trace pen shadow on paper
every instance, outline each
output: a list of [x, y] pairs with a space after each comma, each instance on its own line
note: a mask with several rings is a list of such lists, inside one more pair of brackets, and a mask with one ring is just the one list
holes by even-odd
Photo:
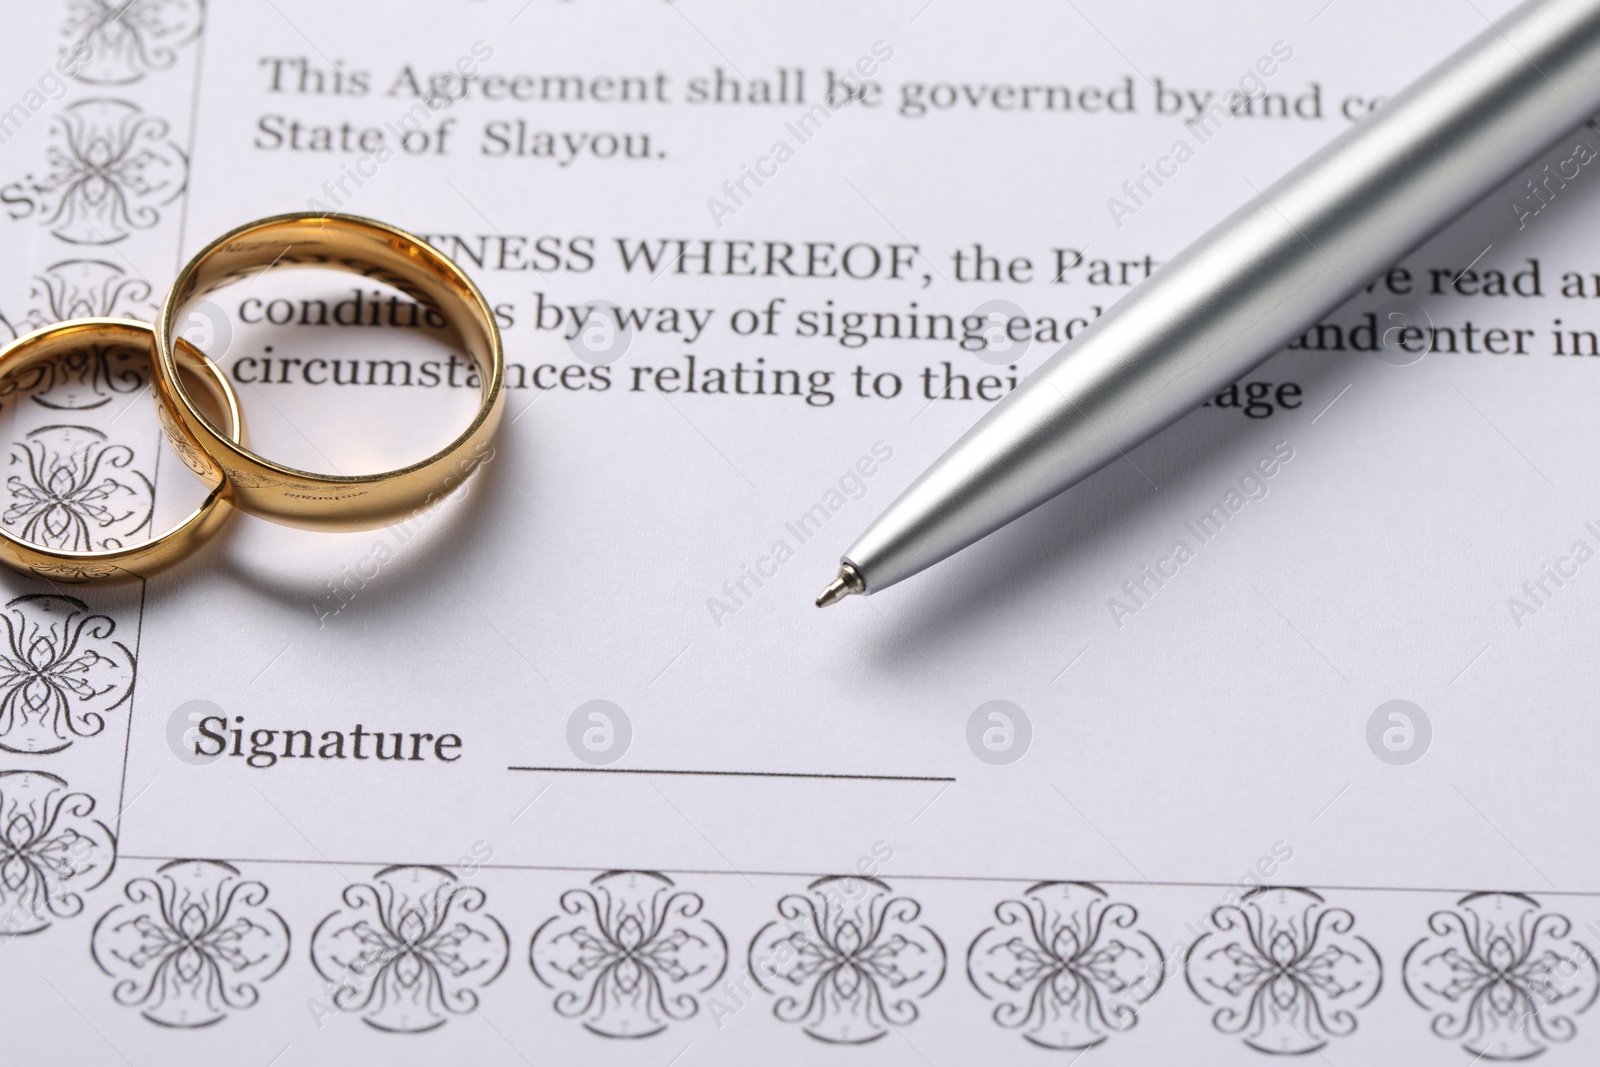
[[[1260, 421], [1201, 407], [1059, 496], [965, 550], [961, 569], [937, 564], [922, 581], [941, 582], [936, 609], [896, 614], [896, 630], [873, 653], [885, 665], [920, 658], [919, 648], [987, 632], [989, 622], [1016, 614], [1020, 600], [1038, 601], [1074, 570], [1077, 561], [1143, 531], [1175, 489], [1234, 475], [1235, 459], [1266, 454], [1279, 440], [1292, 439], [1347, 385], [1383, 388], [1382, 378], [1398, 370], [1365, 351], [1326, 353], [1282, 351], [1240, 379], [1298, 382], [1306, 398], [1297, 418], [1282, 419], [1282, 411]], [[1547, 262], [1538, 245], [1560, 223], [1550, 218], [1520, 218], [1507, 204], [1529, 199], [1523, 184], [1546, 162], [1565, 158], [1572, 144], [1570, 137], [1548, 152], [1397, 264], [1409, 268], [1417, 288], [1416, 304], [1426, 316], [1444, 298], [1429, 295], [1429, 268], [1500, 270], [1508, 277], [1539, 257], [1543, 296], [1560, 295], [1562, 268]], [[1578, 178], [1560, 189], [1561, 200], [1549, 199], [1538, 214], [1549, 216], [1557, 206], [1572, 217], [1600, 218], [1600, 178]], [[1321, 321], [1349, 322], [1395, 298], [1380, 285], [1369, 292], [1363, 289]], [[1468, 305], [1461, 318], [1479, 310], [1535, 310], [1524, 300], [1509, 306]], [[1600, 130], [1580, 126], [1572, 135], [1600, 145]]]
[[[895, 614], [898, 633], [878, 647], [878, 658], [885, 663], [919, 658], [918, 648], [969, 639], [988, 630], [987, 622], [1016, 615], [1023, 600], [1039, 606], [1084, 558], [1097, 557], [1104, 546], [1128, 542], [1145, 530], [1180, 488], [1190, 484], [1237, 477], [1231, 457], [1264, 455], [1286, 435], [1287, 426], [1238, 425], [1244, 418], [1202, 409], [1187, 416], [1118, 461], [969, 548], [959, 571], [941, 564], [930, 570], [922, 581], [944, 583], [936, 593], [938, 609]], [[1325, 389], [1328, 379], [1364, 376], [1349, 358], [1324, 361], [1293, 377], [1310, 397], [1331, 396]], [[1256, 372], [1277, 382], [1284, 377], [1272, 374], [1277, 356]]]

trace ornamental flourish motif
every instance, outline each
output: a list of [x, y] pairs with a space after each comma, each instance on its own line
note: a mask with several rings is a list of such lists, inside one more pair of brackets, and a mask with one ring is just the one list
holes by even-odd
[[[138, 276], [130, 276], [123, 266], [100, 259], [67, 259], [48, 266], [34, 279], [29, 292], [30, 304], [25, 314], [15, 320], [1, 319], [13, 340], [21, 334], [69, 319], [91, 317], [152, 319], [160, 303], [151, 300], [152, 287], [148, 281]], [[9, 375], [7, 381], [22, 383], [42, 377], [37, 366]], [[7, 393], [32, 387], [24, 385], [7, 387]]]
[[553, 1006], [561, 1016], [579, 1019], [587, 1030], [609, 1038], [642, 1038], [662, 1032], [672, 1022], [691, 1018], [700, 1010], [699, 996], [719, 981], [727, 966], [727, 944], [719, 928], [701, 916], [703, 901], [699, 895], [678, 889], [670, 878], [650, 872], [610, 872], [594, 878], [589, 887], [565, 892], [560, 899], [561, 912], [541, 925], [530, 942], [530, 961], [536, 978], [557, 992]]
[[222, 1021], [230, 1012], [251, 1007], [260, 999], [257, 984], [274, 976], [287, 960], [291, 935], [282, 917], [266, 904], [269, 890], [259, 882], [245, 879], [233, 865], [217, 861], [177, 860], [161, 866], [153, 877], [132, 878], [124, 888], [125, 901], [109, 909], [95, 925], [90, 952], [102, 971], [116, 980], [112, 995], [118, 1004], [138, 1008], [145, 1019], [168, 1028], [199, 1028]]
[[[101, 260], [71, 259], [52, 264], [36, 277], [30, 291], [31, 304], [25, 315], [14, 322], [0, 317], [0, 333], [11, 338], [69, 319], [104, 317], [150, 320], [155, 312], [149, 281], [129, 275], [122, 266]], [[146, 384], [149, 353], [126, 344], [95, 344], [76, 347], [50, 360], [36, 362], [0, 378], [0, 400], [21, 393], [42, 407], [60, 410], [88, 410], [105, 406], [116, 396], [134, 394]]]
[[432, 866], [393, 866], [377, 872], [370, 884], [351, 885], [342, 895], [343, 907], [324, 918], [312, 935], [312, 963], [327, 984], [334, 1010], [359, 1013], [367, 1024], [381, 1031], [423, 1033], [444, 1025], [450, 1016], [470, 1013], [478, 1007], [478, 990], [494, 981], [505, 968], [510, 951], [506, 933], [499, 921], [482, 910], [487, 897], [479, 887], [463, 885], [451, 872]]
[[1327, 907], [1321, 896], [1307, 889], [1267, 888], [1252, 890], [1237, 903], [1215, 908], [1209, 919], [1209, 929], [1192, 944], [1185, 957], [1185, 975], [1191, 989], [1204, 1004], [1215, 1008], [1211, 1023], [1221, 1033], [1240, 1037], [1248, 1047], [1271, 1054], [1305, 1054], [1324, 1048], [1331, 1038], [1350, 1035], [1357, 1029], [1357, 1011], [1371, 1002], [1381, 987], [1382, 969], [1379, 955], [1370, 943], [1353, 932], [1355, 917], [1344, 909]]
[[1593, 1005], [1600, 990], [1600, 970], [1592, 950], [1572, 936], [1572, 923], [1566, 916], [1548, 912], [1533, 898], [1517, 893], [1476, 893], [1463, 897], [1453, 908], [1435, 912], [1428, 921], [1429, 935], [1412, 946], [1403, 963], [1403, 982], [1408, 993], [1418, 1005], [1432, 1014], [1431, 1030], [1443, 1039], [1460, 1042], [1468, 1055], [1488, 1060], [1520, 1060], [1535, 1057], [1552, 1045], [1571, 1041], [1577, 1034], [1576, 1017]]
[[36, 277], [29, 294], [33, 301], [27, 319], [28, 329], [36, 329], [70, 319], [96, 317], [151, 318], [158, 305], [150, 299], [152, 290], [149, 282], [143, 278], [129, 275], [124, 267], [108, 261], [95, 259], [69, 259], [52, 264]]
[[12, 445], [6, 489], [9, 495], [0, 523], [22, 540], [45, 547], [77, 552], [120, 548], [149, 528], [154, 510], [154, 489], [152, 480], [134, 466], [135, 453], [125, 445], [112, 444], [105, 433], [84, 425], [54, 425], [37, 428]]
[[77, 916], [84, 907], [82, 892], [96, 888], [110, 875], [115, 861], [115, 840], [108, 826], [92, 817], [97, 804], [87, 794], [71, 791], [66, 781], [52, 774], [30, 771], [0, 771], [0, 936], [34, 933], [49, 926], [53, 920]]
[[202, 27], [204, 14], [203, 0], [69, 0], [67, 16], [61, 31], [61, 59], [85, 56], [78, 67], [77, 78], [87, 84], [118, 85], [139, 81], [149, 73], [170, 68], [175, 64], [178, 50], [195, 39]]
[[997, 1002], [991, 1017], [1002, 1027], [1019, 1031], [1028, 1042], [1047, 1049], [1084, 1050], [1136, 1025], [1140, 1008], [1160, 989], [1164, 979], [1164, 956], [1155, 940], [1136, 926], [1139, 912], [1130, 905], [1111, 901], [1103, 889], [1087, 883], [1056, 882], [1034, 885], [1019, 899], [1002, 901], [994, 910], [996, 922], [978, 935], [968, 949], [967, 977], [982, 996]]
[[184, 152], [168, 138], [169, 124], [123, 99], [85, 99], [63, 109], [54, 116], [47, 156], [49, 185], [58, 197], [44, 223], [59, 239], [76, 244], [105, 245], [119, 242], [133, 232], [150, 229], [160, 222], [161, 209], [181, 195], [186, 188], [188, 163]]
[[56, 753], [80, 738], [94, 736], [103, 731], [107, 715], [130, 698], [136, 673], [133, 655], [125, 645], [114, 639], [117, 624], [108, 616], [92, 613], [84, 601], [64, 596], [37, 594], [13, 598], [0, 613], [5, 642], [0, 645], [0, 750], [37, 754]]
[[751, 975], [762, 990], [775, 996], [774, 1015], [782, 1021], [799, 1024], [807, 1035], [828, 1043], [862, 1044], [882, 1038], [893, 1027], [907, 1026], [919, 1017], [918, 1003], [941, 983], [947, 963], [943, 942], [931, 928], [918, 922], [922, 906], [912, 899], [895, 896], [887, 884], [872, 877], [826, 877], [810, 884], [805, 893], [786, 895], [776, 905], [780, 918], [767, 924], [754, 936], [747, 955]]

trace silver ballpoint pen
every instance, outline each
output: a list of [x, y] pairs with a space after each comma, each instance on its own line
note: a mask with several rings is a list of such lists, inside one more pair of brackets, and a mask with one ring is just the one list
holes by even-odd
[[852, 594], [873, 594], [945, 559], [1053, 497], [1163, 429], [1280, 349], [1600, 109], [1600, 0], [1530, 0], [1494, 24], [1364, 121], [1343, 134], [1193, 243], [1042, 365], [904, 491], [843, 554], [839, 574], [816, 601], [821, 608]]

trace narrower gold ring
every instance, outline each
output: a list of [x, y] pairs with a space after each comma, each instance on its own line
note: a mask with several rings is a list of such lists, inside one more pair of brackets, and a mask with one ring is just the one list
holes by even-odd
[[[0, 562], [22, 572], [50, 580], [70, 582], [148, 577], [189, 554], [217, 532], [231, 516], [230, 488], [193, 438], [168, 422], [158, 404], [157, 410], [172, 446], [188, 465], [214, 486], [203, 502], [183, 521], [164, 534], [126, 547], [93, 551], [55, 549], [23, 540], [0, 526]], [[92, 344], [133, 349], [153, 358], [153, 326], [142, 322], [108, 318], [87, 318], [58, 323], [24, 336], [0, 349], [0, 382], [17, 383], [28, 368]], [[245, 433], [236, 396], [223, 371], [186, 341], [179, 340], [175, 365], [192, 374], [221, 411], [230, 441], [243, 443]]]
[[[184, 267], [165, 299], [156, 326], [156, 384], [158, 396], [168, 412], [220, 466], [232, 484], [236, 508], [284, 525], [323, 530], [363, 530], [403, 521], [440, 500], [493, 453], [489, 444], [503, 412], [504, 352], [494, 315], [478, 288], [456, 264], [417, 237], [387, 224], [347, 215], [298, 213], [271, 217], [235, 229], [204, 248]], [[378, 474], [349, 476], [306, 472], [269, 461], [217, 431], [196, 406], [175, 372], [175, 328], [188, 302], [218, 288], [278, 267], [321, 268], [355, 273], [388, 284], [443, 315], [479, 371], [482, 403], [469, 426], [444, 449], [412, 465]]]

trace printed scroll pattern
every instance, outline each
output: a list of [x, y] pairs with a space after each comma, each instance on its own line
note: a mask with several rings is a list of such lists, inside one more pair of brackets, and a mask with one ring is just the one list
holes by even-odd
[[74, 552], [97, 551], [122, 547], [149, 529], [154, 509], [153, 480], [134, 466], [135, 452], [125, 445], [112, 444], [106, 434], [87, 426], [59, 425], [37, 428], [11, 447], [10, 474], [5, 484], [10, 498], [0, 520], [13, 535], [36, 545]]
[[0, 614], [5, 641], [0, 647], [0, 750], [40, 754], [58, 752], [80, 738], [101, 734], [109, 713], [129, 699], [136, 676], [132, 652], [114, 637], [117, 624], [108, 616], [92, 613], [85, 602], [71, 597], [39, 594], [13, 598]]
[[48, 182], [56, 199], [44, 222], [54, 236], [73, 244], [105, 245], [118, 242], [134, 232], [153, 228], [161, 220], [161, 209], [183, 194], [186, 188], [188, 163], [185, 154], [169, 137], [169, 123], [148, 114], [130, 101], [111, 99], [85, 99], [65, 108], [54, 116], [48, 153]]
[[68, 259], [53, 264], [38, 275], [30, 292], [33, 302], [27, 320], [30, 330], [70, 319], [92, 317], [150, 318], [157, 305], [151, 301], [151, 284], [143, 278], [129, 275], [123, 266], [100, 259]]
[[1435, 912], [1428, 921], [1429, 933], [1408, 951], [1403, 968], [1404, 985], [1414, 1002], [1432, 1014], [1431, 1028], [1439, 1037], [1460, 1042], [1467, 1053], [1486, 1060], [1523, 1060], [1539, 1055], [1552, 1045], [1571, 1041], [1577, 1035], [1576, 1017], [1592, 1006], [1600, 989], [1600, 970], [1592, 950], [1572, 936], [1572, 922], [1565, 916], [1547, 912], [1530, 896], [1508, 893], [1475, 893], [1462, 898], [1454, 908]]
[[66, 781], [54, 775], [31, 771], [0, 771], [0, 936], [34, 933], [47, 928], [53, 920], [75, 917], [85, 907], [81, 894], [102, 884], [114, 868], [116, 850], [114, 837], [107, 824], [93, 817], [97, 803], [86, 794], [71, 791]]
[[714, 986], [727, 967], [727, 944], [719, 928], [701, 916], [703, 901], [699, 895], [678, 889], [669, 877], [649, 872], [612, 872], [595, 877], [588, 888], [569, 891], [560, 898], [561, 913], [542, 924], [531, 939], [530, 958], [535, 977], [557, 992], [553, 1006], [561, 1016], [580, 1019], [585, 1029], [608, 1038], [641, 1038], [660, 1033], [672, 1022], [686, 1020], [699, 1012], [699, 995]]
[[137, 82], [149, 73], [173, 67], [179, 49], [196, 39], [202, 27], [204, 14], [203, 0], [69, 0], [67, 15], [61, 31], [61, 59], [88, 56], [79, 66], [77, 76], [83, 82], [99, 85], [119, 85]]
[[[1402, 964], [1407, 995], [1426, 1012], [1431, 1031], [1475, 1061], [1528, 1060], [1578, 1038], [1578, 1018], [1600, 998], [1600, 964], [1569, 918], [1520, 893], [1474, 893], [1434, 913]], [[1046, 1050], [1082, 1051], [1132, 1029], [1163, 983], [1165, 956], [1133, 907], [1086, 883], [1041, 883], [999, 904], [967, 950], [967, 975], [997, 1025]], [[600, 1038], [647, 1038], [700, 1015], [728, 966], [723, 930], [703, 915], [704, 899], [657, 872], [612, 871], [560, 895], [559, 912], [540, 923], [527, 945], [533, 976], [554, 993], [553, 1010]], [[290, 929], [262, 886], [225, 862], [180, 859], [126, 883], [122, 900], [104, 912], [90, 935], [92, 959], [114, 982], [113, 999], [161, 1027], [204, 1028], [257, 1004], [290, 955]], [[504, 972], [508, 948], [504, 927], [484, 910], [486, 894], [440, 867], [389, 867], [343, 893], [342, 906], [317, 924], [309, 954], [332, 1002], [309, 1000], [317, 1019], [352, 1011], [377, 1030], [420, 1034], [478, 1007], [480, 993]], [[1185, 977], [1217, 1029], [1261, 1053], [1312, 1054], [1357, 1031], [1357, 1016], [1380, 993], [1382, 962], [1349, 913], [1306, 889], [1267, 888], [1215, 909], [1184, 957]], [[921, 906], [873, 878], [825, 878], [778, 900], [777, 913], [749, 942], [749, 978], [776, 1001], [772, 1015], [829, 1044], [867, 1044], [916, 1021], [946, 966], [943, 942], [921, 919]], [[29, 934], [83, 912], [84, 894], [107, 881], [116, 860], [114, 835], [94, 814], [96, 802], [52, 774], [11, 770], [0, 777], [0, 934]]]
[[[9, 339], [68, 319], [102, 317], [150, 320], [156, 311], [149, 281], [129, 275], [122, 266], [101, 260], [69, 259], [53, 264], [37, 276], [30, 292], [31, 304], [24, 315], [11, 321], [0, 316], [0, 338]], [[82, 411], [106, 406], [116, 396], [135, 394], [147, 382], [148, 353], [125, 345], [94, 344], [76, 347], [53, 358], [17, 370], [0, 379], [0, 399], [20, 394], [46, 409]]]
[[1236, 905], [1217, 907], [1209, 918], [1210, 928], [1191, 945], [1185, 960], [1186, 977], [1191, 990], [1204, 1004], [1216, 1008], [1211, 1022], [1219, 1032], [1240, 1037], [1248, 1047], [1271, 1054], [1306, 1054], [1323, 1048], [1331, 1038], [1345, 1036], [1357, 1030], [1356, 1011], [1371, 1002], [1381, 988], [1381, 960], [1371, 944], [1352, 932], [1356, 921], [1350, 911], [1327, 907], [1320, 895], [1305, 889], [1262, 888], [1248, 894]]
[[260, 999], [258, 984], [274, 976], [287, 961], [290, 939], [288, 927], [278, 912], [267, 906], [268, 890], [262, 883], [245, 879], [233, 865], [216, 861], [178, 860], [161, 866], [154, 877], [132, 879], [123, 890], [127, 900], [112, 907], [96, 924], [91, 944], [92, 956], [102, 971], [116, 980], [112, 995], [118, 1004], [138, 1008], [147, 1021], [174, 1028], [199, 1028], [222, 1021], [231, 1012], [251, 1007]]
[[862, 1044], [882, 1038], [891, 1028], [909, 1025], [919, 1017], [918, 1003], [941, 983], [947, 962], [943, 943], [931, 928], [918, 922], [922, 905], [908, 898], [895, 896], [888, 885], [874, 878], [830, 877], [813, 882], [804, 893], [785, 896], [776, 905], [780, 919], [768, 923], [753, 938], [748, 952], [751, 975], [763, 990], [777, 997], [773, 1014], [782, 1021], [799, 1024], [807, 1035], [829, 1043]]
[[1136, 1025], [1140, 1008], [1162, 987], [1165, 960], [1156, 941], [1137, 927], [1138, 911], [1128, 904], [1112, 902], [1097, 885], [1064, 882], [1038, 884], [1020, 898], [1001, 902], [994, 911], [997, 922], [980, 933], [968, 949], [967, 971], [971, 983], [986, 998], [998, 1002], [991, 1015], [999, 1026], [1019, 1031], [1027, 1041], [1047, 1049], [1084, 1050]]
[[396, 866], [379, 871], [370, 884], [351, 885], [343, 894], [343, 907], [324, 918], [313, 935], [311, 951], [314, 967], [330, 986], [334, 1008], [358, 1013], [369, 1026], [389, 1032], [416, 1033], [439, 1028], [453, 1015], [467, 1014], [478, 1007], [478, 990], [494, 981], [504, 969], [510, 952], [506, 933], [499, 921], [482, 910], [487, 897], [479, 887], [462, 885], [454, 874], [438, 867]]

